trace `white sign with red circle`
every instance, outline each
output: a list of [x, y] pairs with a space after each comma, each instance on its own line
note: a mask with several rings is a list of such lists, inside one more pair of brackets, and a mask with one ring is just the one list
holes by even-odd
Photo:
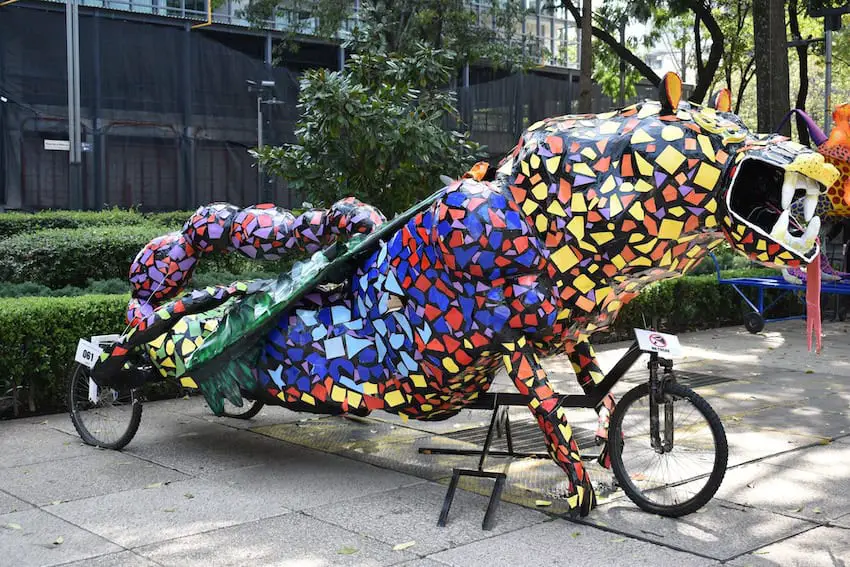
[[642, 329], [634, 329], [637, 340], [641, 349], [646, 352], [656, 352], [667, 357], [678, 357], [682, 356], [682, 349], [678, 337], [675, 335]]

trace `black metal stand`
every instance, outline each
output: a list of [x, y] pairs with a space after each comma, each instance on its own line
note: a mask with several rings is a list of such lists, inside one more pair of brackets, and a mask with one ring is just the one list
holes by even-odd
[[[488, 454], [495, 454], [490, 452], [490, 447], [498, 428], [498, 424], [504, 419], [508, 445], [508, 454], [513, 454], [508, 418], [506, 408], [501, 407], [497, 396], [496, 405], [493, 411], [484, 445], [481, 450], [466, 454], [480, 454], [478, 469], [467, 469], [453, 468], [453, 473], [437, 524], [440, 528], [446, 526], [449, 511], [461, 476], [469, 476], [481, 478], [494, 478], [495, 482], [481, 528], [488, 531], [492, 528], [495, 513], [498, 506], [507, 476], [506, 473], [487, 472], [483, 470], [485, 460]], [[428, 454], [433, 454], [444, 451], [437, 448], [421, 448], [419, 453]], [[442, 452], [442, 454], [459, 454]], [[497, 453], [506, 453], [501, 451]]]
[[[487, 456], [526, 458], [549, 458], [548, 453], [538, 452], [520, 452], [514, 451], [508, 412], [509, 406], [527, 406], [531, 397], [515, 393], [495, 393], [487, 392], [465, 409], [486, 409], [493, 410], [485, 442], [481, 449], [459, 449], [432, 447], [423, 447], [419, 449], [419, 454], [435, 454], [469, 456], [480, 456], [477, 469], [467, 469], [453, 468], [453, 473], [437, 524], [440, 527], [445, 527], [456, 490], [461, 476], [496, 479], [482, 526], [483, 530], [490, 530], [507, 476], [506, 473], [487, 472], [483, 470]], [[642, 354], [636, 340], [632, 345], [598, 385], [592, 394], [584, 395], [567, 395], [559, 396], [559, 405], [563, 407], [575, 407], [596, 408], [616, 383], [634, 364]], [[495, 436], [500, 436], [503, 427], [508, 451], [492, 451], [491, 446]], [[581, 460], [593, 460], [599, 455], [586, 455]]]

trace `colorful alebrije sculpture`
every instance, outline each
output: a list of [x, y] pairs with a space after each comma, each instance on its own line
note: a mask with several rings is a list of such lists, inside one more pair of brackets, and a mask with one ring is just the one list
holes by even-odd
[[[97, 382], [115, 382], [129, 356], [143, 348], [162, 374], [175, 375], [200, 386], [213, 410], [221, 411], [223, 397], [241, 405], [241, 394], [294, 409], [322, 413], [366, 413], [379, 409], [416, 419], [448, 419], [487, 390], [499, 368], [506, 368], [518, 392], [529, 397], [529, 407], [543, 431], [550, 455], [569, 477], [569, 506], [585, 515], [596, 501], [567, 417], [539, 359], [566, 352], [582, 388], [591, 393], [603, 376], [588, 338], [610, 326], [620, 308], [650, 282], [684, 274], [725, 237], [739, 251], [762, 263], [795, 266], [817, 257], [818, 217], [808, 217], [802, 225], [790, 219], [790, 202], [783, 204], [783, 181], [793, 179], [800, 198], [817, 195], [834, 182], [838, 172], [821, 155], [783, 137], [750, 134], [734, 115], [679, 101], [681, 80], [668, 74], [661, 88], [661, 102], [645, 102], [600, 115], [564, 116], [532, 124], [490, 181], [483, 165], [445, 187], [401, 225], [385, 224], [377, 211], [352, 199], [342, 201], [326, 213], [311, 210], [298, 218], [267, 205], [241, 210], [225, 204], [200, 208], [181, 232], [150, 243], [133, 264], [134, 300], [129, 311], [133, 327], [121, 343], [103, 354], [93, 373]], [[288, 249], [314, 250], [339, 237], [376, 230], [375, 237], [343, 248], [352, 268], [334, 279], [336, 285], [316, 288], [310, 281], [329, 265], [321, 254], [275, 281], [239, 283], [196, 291], [152, 310], [143, 304], [173, 297], [185, 286], [199, 255], [233, 249], [255, 258], [276, 257]], [[614, 400], [609, 395], [599, 407], [602, 439]]]

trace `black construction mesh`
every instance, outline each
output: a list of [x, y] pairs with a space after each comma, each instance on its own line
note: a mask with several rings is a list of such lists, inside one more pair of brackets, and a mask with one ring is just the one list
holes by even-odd
[[292, 140], [297, 104], [297, 75], [284, 68], [268, 68], [261, 59], [225, 45], [200, 32], [174, 26], [125, 21], [91, 13], [80, 13], [80, 68], [84, 153], [82, 202], [70, 202], [68, 152], [45, 150], [44, 140], [68, 140], [65, 17], [62, 11], [43, 11], [9, 5], [0, 14], [0, 94], [8, 100], [0, 108], [0, 207], [11, 209], [130, 207], [151, 210], [190, 208], [209, 201], [226, 200], [242, 206], [270, 200], [287, 207], [298, 206], [302, 201], [277, 180], [259, 187], [257, 170], [247, 150], [257, 145], [257, 95], [249, 92], [246, 80], [274, 80], [277, 87], [262, 98], [277, 98], [278, 104], [263, 104], [265, 144], [277, 144]]
[[[307, 67], [336, 65], [335, 47], [306, 44], [285, 63], [292, 69], [264, 65], [262, 36], [191, 29], [178, 20], [139, 21], [120, 18], [122, 13], [90, 8], [80, 11], [80, 69], [84, 151], [82, 173], [84, 191], [80, 200], [70, 198], [68, 152], [45, 150], [44, 140], [68, 140], [65, 26], [63, 6], [54, 4], [26, 5], [22, 3], [0, 8], [0, 94], [9, 100], [0, 104], [0, 209], [136, 207], [146, 211], [193, 207], [219, 199], [243, 206], [268, 200], [292, 209], [304, 201], [276, 179], [261, 184], [248, 149], [257, 146], [257, 96], [249, 92], [245, 80], [274, 80], [276, 104], [263, 104], [265, 144], [291, 142], [297, 116], [298, 72]], [[457, 88], [461, 119], [494, 160], [511, 150], [526, 127], [542, 118], [575, 112], [579, 81], [575, 71], [554, 75], [532, 73], [511, 75], [481, 68], [473, 69], [471, 86]], [[613, 103], [595, 90], [594, 111], [608, 110]], [[637, 98], [655, 97], [655, 87], [640, 87]]]

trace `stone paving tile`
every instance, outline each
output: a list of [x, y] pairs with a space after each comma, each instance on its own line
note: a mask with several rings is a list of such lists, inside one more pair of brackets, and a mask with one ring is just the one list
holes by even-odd
[[53, 417], [36, 422], [30, 421], [0, 421], [0, 468], [6, 468], [43, 462], [70, 458], [87, 454], [86, 448], [76, 434], [70, 435], [57, 430], [48, 425], [55, 420], [65, 422], [73, 429], [66, 413], [59, 418]]
[[824, 477], [817, 473], [792, 468], [776, 466], [760, 462], [741, 466], [728, 470], [716, 497], [734, 503], [791, 516], [807, 519], [813, 522], [822, 523], [845, 514], [850, 507], [850, 477], [839, 478], [835, 477], [824, 483]]
[[295, 513], [142, 547], [134, 551], [166, 567], [215, 567], [256, 565], [271, 566], [317, 566], [334, 565], [385, 566], [413, 559], [417, 556], [409, 551], [393, 551], [390, 546], [370, 538], [314, 519], [299, 513]]
[[291, 411], [282, 407], [266, 405], [258, 415], [248, 420], [215, 416], [206, 403], [203, 396], [196, 394], [186, 398], [159, 401], [145, 404], [145, 412], [150, 412], [157, 416], [165, 414], [173, 414], [179, 417], [191, 417], [212, 423], [236, 429], [249, 429], [253, 427], [303, 420], [307, 414]]
[[[733, 417], [721, 416], [725, 422], [732, 421], [737, 424], [759, 429], [791, 433], [819, 439], [828, 439], [846, 434], [850, 429], [850, 409], [841, 411], [830, 411], [830, 407], [839, 408], [845, 403], [836, 397], [822, 399], [809, 399], [792, 406], [772, 407], [741, 412]], [[712, 406], [715, 400], [711, 399]]]
[[840, 480], [850, 478], [850, 444], [837, 442], [826, 444], [790, 452], [766, 459], [761, 462], [771, 465], [796, 469]]
[[578, 564], [599, 565], [614, 567], [632, 567], [638, 565], [675, 565], [679, 567], [707, 567], [716, 561], [673, 550], [587, 526], [574, 524], [560, 519], [528, 527], [521, 530], [460, 546], [428, 557], [433, 560], [459, 567], [491, 567], [495, 565], [546, 565], [574, 567]]
[[[60, 500], [66, 501], [144, 487], [155, 482], [178, 481], [189, 477], [176, 471], [141, 460], [129, 454], [87, 447], [88, 455], [57, 461], [51, 461], [0, 470], [0, 487], [12, 494], [38, 505], [44, 505]], [[97, 478], [98, 482], [92, 482], [91, 478]]]
[[818, 527], [785, 540], [768, 545], [748, 554], [737, 558], [727, 564], [737, 567], [845, 567], [850, 564], [850, 530], [846, 529], [830, 527]]
[[828, 438], [822, 437], [800, 435], [787, 431], [782, 431], [750, 427], [728, 419], [723, 422], [729, 448], [728, 466], [732, 466], [758, 459], [770, 457], [795, 449], [825, 442]]
[[119, 546], [87, 531], [62, 520], [51, 514], [39, 509], [32, 509], [0, 516], [0, 564], [12, 567], [43, 567], [62, 564], [122, 550]]
[[294, 446], [276, 441], [254, 433], [207, 422], [196, 418], [171, 416], [180, 421], [168, 423], [157, 431], [145, 432], [127, 446], [125, 452], [177, 470], [190, 475], [215, 472], [263, 464], [289, 458], [293, 454]]
[[419, 484], [426, 482], [420, 478], [358, 462], [342, 457], [321, 453], [298, 447], [291, 456], [284, 460], [206, 475], [203, 477], [227, 486], [248, 488], [262, 496], [262, 503], [272, 502], [293, 510], [302, 510], [332, 503], [340, 507], [344, 501], [379, 492], [384, 492], [403, 486]]
[[489, 499], [482, 496], [461, 490], [457, 490], [448, 518], [447, 526], [441, 528], [436, 525], [444, 499], [446, 488], [440, 484], [426, 483], [410, 487], [369, 496], [306, 511], [308, 515], [340, 526], [348, 530], [364, 533], [392, 546], [409, 541], [416, 541], [416, 546], [410, 550], [420, 555], [429, 554], [549, 520], [547, 515], [502, 501], [499, 506], [492, 531], [483, 531], [482, 523]]
[[[24, 510], [32, 508], [32, 505], [17, 498], [1, 490], [0, 491], [0, 515]], [[0, 469], [0, 474], [2, 474], [2, 469]]]
[[122, 551], [124, 552], [113, 553], [62, 565], [62, 567], [158, 567], [157, 564], [131, 551]]
[[757, 509], [740, 506], [731, 502], [726, 502], [715, 498], [698, 512], [678, 519], [662, 517], [642, 511], [627, 499], [621, 499], [599, 507], [586, 518], [589, 523], [605, 527], [614, 528], [625, 533], [721, 560], [727, 560], [755, 548], [798, 533], [814, 525], [804, 520]]
[[846, 528], [850, 529], [850, 513], [843, 515], [836, 518], [829, 523], [834, 526]]
[[74, 524], [128, 548], [185, 536], [286, 513], [288, 509], [273, 502], [267, 502], [249, 486], [238, 489], [200, 479], [192, 479], [144, 489], [127, 491], [50, 506], [50, 512]]

